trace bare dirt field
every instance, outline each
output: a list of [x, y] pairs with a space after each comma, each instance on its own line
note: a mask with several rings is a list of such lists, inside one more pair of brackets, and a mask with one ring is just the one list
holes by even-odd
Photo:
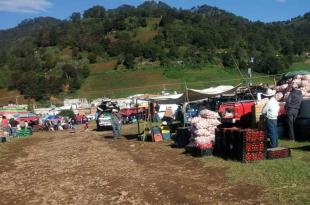
[[112, 140], [110, 131], [100, 132], [90, 131], [71, 133], [67, 131], [61, 132], [45, 132], [35, 133], [32, 137], [16, 140], [5, 144], [6, 148], [0, 154], [0, 188], [1, 194], [0, 205], [9, 204], [260, 204], [269, 202], [262, 201], [263, 189], [249, 184], [230, 184], [225, 174], [227, 169], [213, 167], [205, 167], [199, 158], [195, 158], [183, 154], [184, 149], [175, 149], [170, 147], [171, 142], [155, 143], [135, 141], [128, 136], [118, 140]]

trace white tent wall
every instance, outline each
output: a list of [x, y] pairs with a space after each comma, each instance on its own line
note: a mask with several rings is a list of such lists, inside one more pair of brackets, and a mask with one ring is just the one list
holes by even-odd
[[212, 87], [205, 89], [201, 90], [193, 89], [187, 89], [187, 91], [182, 94], [163, 96], [155, 97], [149, 100], [154, 101], [160, 104], [181, 104], [187, 102], [191, 102], [203, 100], [209, 98], [218, 96], [224, 94], [234, 93], [241, 85], [241, 84], [236, 85], [238, 86], [222, 86]]

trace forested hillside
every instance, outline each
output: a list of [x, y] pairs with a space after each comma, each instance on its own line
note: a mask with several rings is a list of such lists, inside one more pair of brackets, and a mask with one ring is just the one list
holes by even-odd
[[205, 5], [186, 10], [173, 8], [162, 2], [148, 1], [137, 7], [124, 5], [116, 9], [107, 10], [102, 6], [95, 6], [82, 13], [73, 13], [68, 19], [63, 21], [48, 17], [43, 17], [24, 21], [15, 28], [0, 32], [0, 56], [1, 82], [0, 86], [19, 90], [25, 95], [39, 99], [43, 99], [61, 93], [72, 93], [79, 89], [84, 80], [89, 74], [89, 65], [109, 59], [116, 59], [115, 69], [133, 69], [145, 65], [154, 65], [166, 67], [170, 65], [204, 65], [208, 64], [219, 65], [229, 68], [239, 67], [244, 70], [250, 66], [257, 72], [272, 74], [280, 73], [284, 71], [294, 62], [310, 51], [310, 13], [300, 16], [288, 21], [270, 23], [254, 22], [219, 9]]

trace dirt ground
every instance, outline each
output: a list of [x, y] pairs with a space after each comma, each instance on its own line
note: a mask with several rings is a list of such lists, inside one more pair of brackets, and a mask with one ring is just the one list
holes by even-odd
[[135, 141], [128, 136], [118, 140], [112, 140], [110, 131], [100, 132], [91, 131], [71, 133], [67, 131], [60, 132], [44, 132], [36, 133], [31, 137], [19, 140], [13, 143], [6, 143], [7, 150], [0, 154], [0, 190], [1, 194], [0, 205], [11, 204], [262, 204], [267, 202], [261, 200], [264, 189], [247, 184], [230, 184], [225, 174], [227, 169], [212, 167], [204, 167], [200, 159], [183, 154], [184, 149], [176, 149], [169, 146], [172, 142], [155, 143]]

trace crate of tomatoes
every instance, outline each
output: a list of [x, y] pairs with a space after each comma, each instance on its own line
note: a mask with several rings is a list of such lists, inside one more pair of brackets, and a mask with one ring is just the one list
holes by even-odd
[[267, 159], [276, 159], [290, 157], [291, 155], [291, 150], [288, 148], [276, 147], [278, 148], [271, 148], [267, 149]]

